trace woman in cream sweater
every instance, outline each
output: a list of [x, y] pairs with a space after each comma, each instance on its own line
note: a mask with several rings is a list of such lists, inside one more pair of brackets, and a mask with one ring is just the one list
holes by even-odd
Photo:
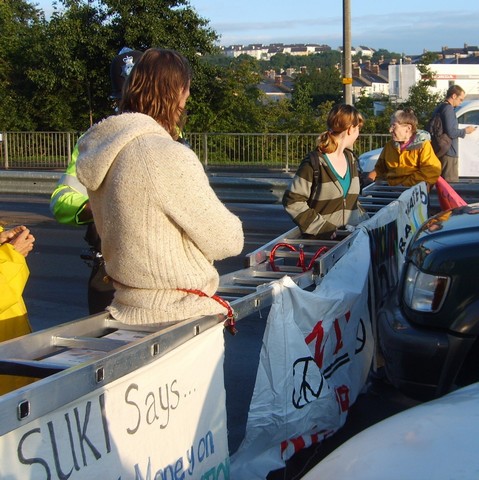
[[212, 262], [240, 254], [244, 241], [241, 221], [221, 203], [211, 188], [200, 161], [192, 150], [177, 141], [180, 120], [189, 94], [191, 75], [189, 64], [183, 56], [173, 50], [149, 49], [135, 65], [124, 88], [119, 115], [109, 117], [91, 128], [80, 140], [77, 167], [78, 178], [87, 188], [95, 221], [101, 238], [107, 273], [115, 285], [115, 296], [108, 310], [114, 318], [124, 323], [141, 324], [177, 321], [197, 316], [226, 313], [225, 307], [212, 298], [218, 288], [219, 276]]

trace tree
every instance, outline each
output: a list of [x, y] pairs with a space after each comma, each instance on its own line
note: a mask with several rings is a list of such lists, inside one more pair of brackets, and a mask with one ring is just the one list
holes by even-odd
[[215, 86], [212, 80], [217, 76], [216, 69], [201, 59], [206, 55], [218, 54], [218, 50], [215, 46], [218, 36], [215, 31], [210, 28], [207, 21], [198, 15], [186, 0], [168, 0], [164, 1], [152, 0], [103, 0], [108, 9], [110, 28], [113, 48], [117, 49], [125, 45], [142, 50], [152, 47], [168, 48], [175, 49], [188, 58], [194, 73], [191, 88], [191, 96], [187, 107], [193, 112], [190, 117], [192, 121], [201, 124], [198, 117], [200, 113], [204, 114], [203, 128], [196, 131], [206, 131], [202, 129], [211, 122], [212, 118], [208, 104], [216, 95]]
[[409, 107], [413, 109], [418, 119], [419, 126], [422, 128], [426, 125], [432, 115], [432, 112], [440, 101], [443, 95], [436, 93], [432, 94], [429, 89], [430, 87], [434, 86], [434, 76], [435, 72], [431, 69], [430, 65], [437, 57], [437, 55], [431, 52], [429, 52], [422, 56], [422, 63], [417, 65], [417, 67], [421, 75], [421, 77], [419, 81], [409, 89], [409, 95], [407, 101], [402, 105], [405, 107]]
[[261, 121], [261, 96], [257, 86], [260, 81], [258, 62], [250, 56], [243, 55], [234, 59], [229, 68], [210, 67], [210, 72], [214, 74], [204, 85], [205, 90], [208, 94], [207, 101], [197, 106], [201, 108], [201, 114], [194, 110], [190, 117], [188, 128], [193, 131], [240, 132], [257, 132]]
[[371, 58], [371, 62], [375, 63], [379, 63], [383, 61], [388, 62], [389, 62], [394, 59], [396, 60], [400, 60], [401, 59], [403, 55], [398, 53], [392, 52], [387, 51], [389, 50], [383, 49], [377, 49], [373, 54]]
[[315, 110], [313, 103], [313, 98], [314, 86], [313, 82], [309, 81], [307, 75], [302, 75], [297, 81], [293, 92], [292, 101], [292, 111], [289, 123], [291, 132], [314, 132], [318, 131], [318, 127], [316, 119]]
[[192, 104], [205, 102], [212, 87], [209, 80], [210, 68], [200, 61], [202, 55], [216, 52], [215, 42], [218, 36], [185, 0], [158, 1], [154, 0], [61, 0], [61, 7], [57, 3], [51, 19], [47, 22], [42, 12], [24, 0], [6, 0], [0, 4], [0, 17], [2, 56], [0, 67], [0, 92], [2, 99], [0, 114], [1, 128], [16, 129], [62, 130], [84, 130], [92, 123], [113, 112], [109, 96], [111, 91], [109, 71], [111, 61], [123, 46], [144, 50], [152, 46], [177, 49], [188, 58], [195, 73], [192, 85]]
[[0, 5], [0, 48], [2, 52], [2, 57], [0, 61], [0, 129], [7, 130], [30, 130], [36, 128], [35, 117], [36, 113], [35, 106], [32, 102], [34, 87], [31, 78], [35, 69], [42, 67], [38, 58], [42, 56], [40, 50], [42, 30], [44, 26], [44, 18], [40, 10], [22, 0], [5, 0]]
[[109, 97], [110, 88], [109, 67], [115, 52], [111, 48], [111, 31], [107, 24], [108, 16], [102, 5], [74, 0], [64, 2], [66, 9], [55, 11], [47, 27], [44, 47], [48, 53], [43, 59], [45, 67], [36, 77], [37, 88], [44, 102], [43, 114], [39, 123], [41, 127], [57, 130], [73, 129], [83, 131], [93, 123], [112, 113], [111, 101]]
[[327, 67], [319, 70], [315, 70], [310, 72], [304, 73], [298, 76], [296, 82], [296, 90], [302, 91], [307, 88], [310, 88], [311, 94], [311, 106], [313, 109], [322, 103], [329, 101], [337, 103], [342, 99], [342, 84], [339, 70], [334, 67]]
[[[389, 133], [390, 121], [391, 114], [398, 108], [395, 104], [389, 100], [388, 96], [377, 97], [373, 97], [365, 95], [361, 95], [355, 102], [355, 107], [362, 113], [364, 120], [364, 124], [361, 131], [363, 133]], [[375, 109], [375, 102], [380, 102], [384, 108], [379, 114], [376, 114]]]
[[285, 98], [278, 101], [272, 102], [268, 102], [262, 107], [259, 127], [259, 131], [263, 133], [271, 132], [275, 133], [290, 132], [295, 132], [294, 126], [295, 122], [292, 114], [291, 101]]

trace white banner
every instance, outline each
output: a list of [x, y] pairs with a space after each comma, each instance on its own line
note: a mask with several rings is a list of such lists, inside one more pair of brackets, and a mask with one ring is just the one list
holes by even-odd
[[369, 232], [371, 258], [374, 282], [374, 296], [377, 307], [381, 306], [385, 299], [396, 289], [400, 276], [407, 247], [417, 230], [427, 220], [427, 212], [428, 196], [425, 182], [405, 190], [398, 199], [379, 211], [375, 216], [361, 225]]
[[287, 276], [275, 286], [274, 301], [267, 321], [256, 381], [247, 422], [245, 438], [231, 461], [231, 479], [236, 480], [265, 479], [269, 471], [284, 467], [285, 461], [298, 451], [331, 435], [344, 424], [348, 411], [366, 382], [373, 357], [374, 343], [368, 306], [368, 273], [371, 265], [370, 238], [372, 242], [371, 249], [377, 267], [382, 266], [387, 280], [396, 281], [403, 262], [406, 248], [418, 227], [426, 220], [427, 202], [426, 185], [422, 183], [405, 191], [397, 201], [379, 211], [374, 217], [363, 224], [350, 249], [327, 274], [314, 292], [303, 291]]
[[34, 421], [2, 437], [0, 444], [0, 458], [5, 459], [0, 466], [0, 478], [25, 479], [53, 479], [72, 480], [81, 479], [124, 480], [229, 479], [229, 456], [227, 442], [225, 398], [223, 375], [224, 343], [223, 326], [219, 325], [197, 336], [156, 361], [52, 413]]
[[399, 198], [380, 210], [370, 219], [362, 223], [361, 226], [369, 231], [382, 228], [394, 222], [397, 222], [396, 234], [394, 233], [393, 243], [387, 243], [382, 246], [382, 251], [385, 256], [397, 256], [399, 267], [403, 263], [405, 251], [412, 237], [417, 230], [427, 219], [427, 214], [428, 196], [426, 184], [423, 182], [404, 191]]
[[349, 251], [331, 270], [314, 292], [302, 290], [287, 276], [275, 286], [274, 302], [268, 318], [254, 391], [248, 418], [245, 438], [239, 449], [232, 458], [231, 469], [231, 478], [235, 480], [264, 479], [269, 471], [284, 466], [284, 461], [301, 448], [329, 436], [344, 423], [349, 407], [355, 400], [366, 380], [372, 358], [373, 344], [367, 304], [367, 283], [369, 264], [369, 247], [367, 234], [361, 231]]

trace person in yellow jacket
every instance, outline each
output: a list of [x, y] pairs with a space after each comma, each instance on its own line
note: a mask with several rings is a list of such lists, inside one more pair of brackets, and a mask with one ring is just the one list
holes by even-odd
[[[22, 295], [29, 276], [29, 271], [26, 261], [26, 257], [33, 248], [35, 238], [25, 226], [21, 226], [6, 230], [0, 225], [0, 341], [6, 341], [30, 333], [31, 329]], [[4, 375], [0, 375], [0, 395], [8, 392], [32, 382], [31, 378]]]
[[384, 147], [375, 166], [375, 170], [367, 176], [372, 180], [386, 180], [390, 186], [401, 185], [409, 187], [417, 184], [423, 181], [427, 183], [429, 188], [435, 184], [441, 173], [441, 164], [432, 147], [429, 132], [417, 129], [418, 121], [413, 111], [409, 109], [396, 111], [392, 116], [390, 130], [392, 138]]

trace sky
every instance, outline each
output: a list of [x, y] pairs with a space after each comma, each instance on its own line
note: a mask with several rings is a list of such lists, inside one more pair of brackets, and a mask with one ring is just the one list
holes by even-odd
[[[376, 50], [382, 48], [397, 53], [409, 55], [420, 54], [423, 50], [440, 51], [442, 47], [457, 48], [467, 45], [479, 46], [479, 6], [476, 1], [470, 3], [477, 5], [467, 7], [467, 2], [462, 2], [456, 6], [452, 0], [402, 0], [390, 1], [364, 0], [350, 0], [351, 10], [352, 47], [367, 46]], [[236, 44], [305, 43], [326, 44], [335, 49], [342, 45], [343, 0], [337, 0], [225, 0], [190, 0], [190, 4], [200, 16], [208, 20], [210, 25], [220, 36], [219, 44], [225, 46]], [[48, 14], [52, 9], [52, 1], [44, 0], [31, 0]]]

